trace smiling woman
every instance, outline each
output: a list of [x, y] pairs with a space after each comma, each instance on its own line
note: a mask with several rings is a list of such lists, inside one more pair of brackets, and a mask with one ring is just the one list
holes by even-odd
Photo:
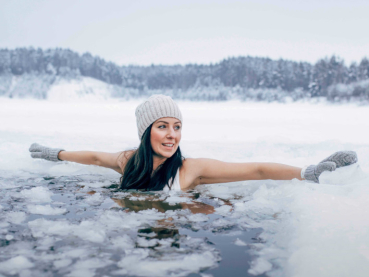
[[151, 146], [154, 153], [157, 158], [161, 160], [168, 158], [172, 156], [179, 146], [179, 143], [181, 139], [181, 121], [175, 118], [166, 117], [168, 118], [162, 118], [158, 120], [154, 123], [151, 129]]
[[231, 163], [210, 159], [183, 159], [180, 149], [181, 133], [183, 121], [181, 112], [178, 106], [169, 96], [159, 95], [153, 95], [136, 108], [136, 118], [139, 137], [141, 141], [138, 149], [113, 153], [86, 151], [66, 151], [62, 149], [45, 147], [38, 144], [32, 144], [30, 148], [31, 156], [35, 158], [41, 158], [52, 161], [62, 160], [101, 166], [113, 169], [122, 174], [120, 189], [164, 190], [162, 189], [187, 190], [201, 184], [223, 183], [247, 180], [255, 180], [272, 179], [277, 180], [304, 179], [318, 183], [320, 174], [325, 171], [333, 171], [339, 167], [346, 166], [357, 162], [356, 152], [350, 151], [343, 151], [337, 152], [315, 165], [311, 165], [303, 169], [287, 165], [275, 163]]

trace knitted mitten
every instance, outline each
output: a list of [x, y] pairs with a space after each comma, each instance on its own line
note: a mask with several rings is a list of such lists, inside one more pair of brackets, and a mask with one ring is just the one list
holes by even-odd
[[321, 163], [326, 162], [333, 162], [335, 163], [337, 168], [339, 168], [345, 166], [350, 165], [357, 162], [358, 160], [356, 152], [352, 151], [338, 151], [327, 158], [321, 161]]
[[323, 171], [334, 171], [336, 168], [336, 164], [333, 162], [322, 162], [324, 163], [320, 163], [317, 165], [312, 165], [308, 166], [305, 170], [304, 177], [306, 180], [312, 181], [316, 183], [319, 183], [319, 177]]
[[58, 159], [58, 155], [60, 151], [65, 151], [64, 149], [58, 148], [50, 148], [40, 145], [36, 143], [34, 143], [30, 146], [29, 151], [31, 152], [31, 156], [32, 158], [36, 158], [43, 159], [55, 162], [60, 161], [62, 161]]
[[314, 182], [319, 183], [319, 177], [322, 172], [327, 171], [333, 171], [337, 168], [350, 165], [357, 162], [358, 160], [356, 152], [352, 151], [340, 151], [333, 154], [327, 158], [323, 160], [317, 165], [311, 165], [306, 168], [303, 174], [303, 177], [307, 180], [313, 181]]

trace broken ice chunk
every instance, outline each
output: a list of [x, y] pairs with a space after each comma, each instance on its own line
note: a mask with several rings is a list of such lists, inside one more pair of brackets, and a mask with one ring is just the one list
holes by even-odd
[[56, 208], [52, 207], [49, 205], [28, 205], [27, 208], [29, 212], [33, 214], [50, 215], [60, 215], [65, 213], [68, 211], [64, 208]]
[[42, 187], [37, 187], [27, 190], [23, 190], [19, 193], [27, 200], [36, 203], [42, 203], [51, 202], [51, 197], [53, 194], [48, 188]]

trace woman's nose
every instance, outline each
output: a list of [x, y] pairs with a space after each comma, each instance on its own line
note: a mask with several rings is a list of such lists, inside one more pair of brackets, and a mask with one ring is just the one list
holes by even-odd
[[168, 137], [175, 138], [176, 137], [176, 133], [174, 129], [175, 128], [168, 128], [167, 138]]

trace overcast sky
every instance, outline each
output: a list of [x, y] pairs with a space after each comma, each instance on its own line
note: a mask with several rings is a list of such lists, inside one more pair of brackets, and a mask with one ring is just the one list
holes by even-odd
[[355, 0], [278, 0], [239, 1], [167, 0], [107, 0], [101, 1], [89, 0], [85, 1], [71, 0], [0, 0], [0, 48], [32, 47], [51, 48], [58, 47], [69, 48], [80, 53], [88, 52], [119, 64], [167, 64], [204, 63], [217, 62], [226, 57], [246, 55], [314, 62], [321, 58], [335, 54], [344, 59], [348, 65], [351, 61], [360, 61], [364, 56], [369, 57], [369, 38], [368, 34], [369, 18], [369, 1]]

